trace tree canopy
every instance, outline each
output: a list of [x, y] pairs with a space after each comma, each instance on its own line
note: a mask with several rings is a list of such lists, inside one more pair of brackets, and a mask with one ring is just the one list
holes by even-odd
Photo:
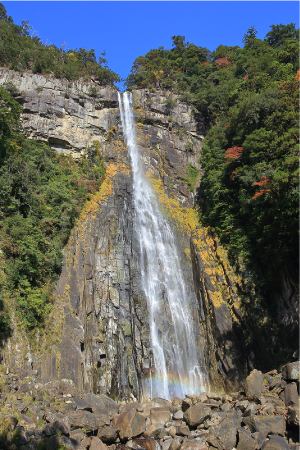
[[246, 32], [243, 39], [244, 47], [220, 45], [214, 52], [186, 42], [184, 36], [172, 36], [173, 48], [168, 50], [161, 47], [137, 58], [127, 79], [127, 88], [159, 88], [180, 95], [179, 99], [192, 105], [195, 116], [201, 115], [206, 125], [204, 147], [199, 161], [202, 165], [203, 174], [199, 191], [199, 202], [201, 218], [204, 224], [220, 237], [221, 241], [229, 250], [233, 261], [243, 260], [252, 272], [258, 291], [270, 303], [278, 288], [280, 275], [287, 272], [297, 284], [298, 274], [298, 182], [299, 170], [298, 166], [299, 110], [298, 98], [299, 90], [299, 31], [293, 23], [286, 25], [271, 25], [271, 30], [263, 40], [257, 38], [257, 32], [253, 26]]
[[30, 35], [31, 27], [27, 21], [23, 21], [21, 26], [14, 24], [12, 18], [7, 16], [6, 10], [3, 4], [0, 4], [0, 64], [8, 67], [13, 70], [20, 71], [30, 70], [34, 73], [53, 73], [55, 77], [73, 80], [87, 76], [93, 76], [98, 80], [101, 85], [113, 84], [120, 81], [120, 77], [109, 69], [104, 51], [97, 60], [94, 49], [88, 50], [81, 48], [73, 50], [66, 50], [63, 45], [60, 49], [54, 45], [43, 44], [38, 36]]

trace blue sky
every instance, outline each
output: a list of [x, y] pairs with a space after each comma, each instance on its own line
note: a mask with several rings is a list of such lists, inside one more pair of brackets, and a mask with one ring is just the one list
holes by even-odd
[[184, 35], [189, 42], [213, 50], [219, 45], [242, 45], [242, 37], [253, 24], [258, 32], [257, 37], [264, 38], [271, 24], [285, 24], [293, 22], [299, 28], [299, 3], [295, 1], [136, 1], [26, 1], [2, 1], [4, 5], [16, 24], [20, 24], [22, 20], [28, 20], [41, 40], [59, 46], [65, 41], [68, 48], [95, 48], [97, 57], [105, 49], [109, 67], [124, 78], [128, 75], [135, 57], [146, 54], [150, 49], [162, 46], [169, 49], [172, 45], [171, 35]]

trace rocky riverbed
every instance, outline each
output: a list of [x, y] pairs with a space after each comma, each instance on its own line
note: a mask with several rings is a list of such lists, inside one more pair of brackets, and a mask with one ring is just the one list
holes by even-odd
[[140, 403], [132, 397], [132, 403], [118, 402], [104, 395], [96, 395], [92, 393], [79, 394], [72, 380], [64, 380], [42, 384], [38, 381], [37, 374], [33, 371], [26, 372], [20, 369], [11, 370], [2, 366], [0, 404], [0, 448], [12, 450], [25, 449], [112, 450], [125, 450], [125, 448], [139, 450], [205, 450], [209, 449], [230, 450], [299, 450], [299, 362], [293, 362], [286, 365], [279, 374], [276, 370], [264, 374], [254, 369], [247, 378], [242, 389], [230, 394], [205, 393], [188, 395], [183, 399], [176, 397], [170, 401], [160, 398], [153, 399], [149, 402]]

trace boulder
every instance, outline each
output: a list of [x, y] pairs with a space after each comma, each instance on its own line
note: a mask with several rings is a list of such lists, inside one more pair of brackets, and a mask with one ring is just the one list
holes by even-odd
[[17, 425], [18, 423], [18, 419], [15, 417], [11, 415], [0, 415], [0, 422], [3, 427], [4, 428], [10, 431], [13, 431]]
[[186, 442], [182, 444], [181, 449], [182, 450], [207, 450], [206, 441], [198, 438], [198, 439], [191, 440], [187, 440]]
[[168, 440], [164, 440], [161, 444], [161, 450], [169, 450], [170, 447], [172, 442], [172, 439], [166, 439]]
[[162, 398], [153, 398], [150, 403], [153, 406], [151, 407], [156, 407], [171, 408], [172, 405], [170, 401]]
[[193, 406], [193, 402], [192, 399], [188, 398], [185, 398], [182, 403], [182, 411], [185, 412], [192, 406]]
[[200, 402], [204, 402], [207, 401], [208, 397], [207, 393], [204, 392], [202, 393], [198, 396]]
[[18, 424], [18, 425], [23, 427], [26, 430], [24, 431], [28, 431], [34, 429], [35, 429], [36, 425], [35, 421], [29, 416], [28, 416], [21, 414], [20, 417]]
[[106, 447], [98, 437], [92, 435], [91, 440], [90, 450], [104, 450], [108, 449]]
[[106, 414], [100, 414], [97, 413], [93, 414], [95, 420], [98, 427], [102, 427], [110, 424], [110, 419], [108, 415]]
[[265, 395], [263, 396], [265, 400], [265, 401], [273, 404], [273, 406], [280, 407], [280, 408], [284, 408], [285, 404], [283, 400], [282, 400], [276, 396], [272, 395]]
[[78, 391], [78, 390], [75, 384], [72, 380], [68, 379], [62, 379], [60, 382], [60, 388], [61, 392], [65, 395], [69, 395], [73, 396], [77, 395]]
[[[51, 428], [55, 431], [54, 432], [53, 434], [57, 434], [57, 432], [60, 432], [67, 436], [69, 436], [71, 429], [70, 421], [69, 420], [67, 416], [66, 416], [62, 418], [57, 418], [52, 422], [50, 424]], [[57, 416], [59, 415], [58, 413]]]
[[115, 443], [118, 438], [119, 432], [118, 428], [111, 426], [106, 426], [104, 427], [99, 429], [97, 435], [101, 441], [107, 444], [111, 444]]
[[288, 424], [294, 427], [299, 428], [300, 424], [299, 418], [300, 414], [299, 407], [294, 406], [288, 408], [288, 415], [287, 420]]
[[147, 439], [139, 438], [135, 438], [129, 446], [129, 448], [139, 449], [152, 450], [157, 450], [158, 447], [156, 441], [153, 439], [145, 438]]
[[135, 437], [143, 433], [146, 429], [146, 422], [145, 417], [140, 414], [134, 409], [130, 409], [125, 413], [119, 415], [116, 421], [116, 426], [119, 430], [120, 440], [127, 440], [130, 438]]
[[280, 436], [275, 435], [271, 435], [269, 440], [264, 441], [263, 446], [262, 444], [261, 450], [289, 450], [289, 448], [288, 444], [284, 438]]
[[260, 449], [265, 439], [265, 436], [258, 432], [254, 432], [253, 431], [252, 436], [255, 440], [257, 443], [257, 448]]
[[237, 436], [237, 430], [241, 424], [241, 418], [236, 416], [231, 415], [233, 416], [229, 418], [226, 417], [223, 421], [221, 421], [219, 425], [210, 428], [210, 432], [215, 435], [220, 446], [224, 450], [232, 450], [236, 446]]
[[119, 412], [119, 405], [112, 399], [104, 395], [99, 395], [100, 398], [104, 404], [105, 408], [108, 410], [109, 414], [113, 415], [114, 414]]
[[[104, 410], [106, 414], [108, 414], [108, 410], [104, 402], [101, 397], [91, 393], [89, 393], [83, 395], [83, 398], [87, 403], [90, 408], [92, 408], [93, 412], [98, 412], [99, 410], [104, 412]], [[96, 409], [97, 409], [97, 411], [93, 411]]]
[[183, 400], [178, 397], [173, 397], [172, 400], [172, 402], [171, 402], [173, 406], [176, 405], [177, 405], [181, 404]]
[[98, 428], [98, 424], [97, 426], [95, 415], [87, 411], [83, 411], [80, 410], [69, 413], [68, 416], [69, 420], [72, 427], [79, 427], [84, 428], [89, 431], [96, 431]]
[[245, 412], [245, 411], [249, 404], [249, 401], [247, 400], [243, 400], [245, 401], [240, 401], [236, 402], [235, 407], [235, 409], [237, 409], [241, 411], [242, 413]]
[[283, 395], [280, 396], [283, 401], [284, 401], [286, 406], [294, 406], [292, 405], [298, 406], [299, 402], [299, 400], [297, 388], [296, 383], [289, 383], [284, 390]]
[[60, 387], [60, 382], [58, 381], [50, 381], [44, 385], [44, 390], [48, 395], [52, 395], [57, 396], [61, 390]]
[[282, 376], [284, 380], [289, 381], [300, 381], [299, 376], [300, 378], [300, 363], [299, 361], [295, 361], [297, 362], [289, 363], [283, 368]]
[[173, 414], [173, 419], [177, 420], [178, 419], [183, 419], [183, 412], [181, 409], [177, 411]]
[[77, 442], [81, 442], [84, 438], [85, 436], [82, 430], [80, 429], [76, 429], [72, 431], [71, 431], [69, 435], [69, 437], [77, 441]]
[[91, 412], [92, 412], [92, 408], [84, 399], [74, 398], [73, 397], [72, 401], [75, 406], [77, 410], [87, 410]]
[[254, 416], [253, 423], [254, 430], [258, 432], [266, 438], [270, 434], [285, 436], [286, 424], [285, 420], [283, 416]]
[[239, 428], [238, 431], [238, 444], [236, 450], [255, 450], [258, 448], [257, 445], [257, 441], [251, 437], [251, 435], [250, 431], [246, 430], [243, 428]]
[[154, 407], [156, 408], [151, 408], [150, 413], [150, 418], [152, 425], [154, 425], [156, 426], [160, 424], [163, 425], [170, 420], [170, 408], [162, 407]]
[[190, 432], [189, 427], [185, 425], [178, 427], [176, 427], [176, 434], [180, 436], [188, 436]]
[[264, 381], [262, 372], [258, 371], [259, 370], [254, 369], [246, 379], [244, 386], [246, 397], [251, 398], [259, 397], [260, 393], [263, 391], [264, 387]]
[[195, 405], [190, 407], [184, 414], [183, 416], [185, 421], [187, 422], [189, 426], [194, 427], [202, 423], [208, 418], [211, 416], [211, 411], [209, 407], [208, 407], [204, 404], [200, 402]]
[[127, 412], [128, 410], [133, 408], [139, 412], [143, 412], [144, 410], [144, 406], [142, 404], [137, 402], [132, 402], [134, 403], [129, 403], [124, 405], [120, 405], [119, 408], [119, 414]]
[[169, 450], [179, 450], [179, 449], [181, 446], [181, 442], [178, 438], [174, 438], [174, 440], [173, 438], [169, 447]]
[[91, 439], [89, 437], [85, 436], [84, 437], [81, 442], [82, 446], [86, 448], [90, 447], [91, 443]]
[[279, 388], [281, 385], [282, 377], [281, 375], [277, 375], [272, 381], [269, 385], [269, 389], [271, 390]]
[[143, 434], [143, 436], [146, 438], [151, 438], [158, 439], [162, 430], [164, 430], [164, 428], [162, 424], [155, 425], [151, 424], [149, 427], [148, 426]]
[[51, 450], [55, 450], [59, 448], [63, 448], [66, 450], [84, 450], [84, 446], [83, 448], [76, 440], [63, 436], [59, 436], [55, 435], [50, 437], [49, 442], [49, 447], [45, 445], [45, 448], [49, 448]]

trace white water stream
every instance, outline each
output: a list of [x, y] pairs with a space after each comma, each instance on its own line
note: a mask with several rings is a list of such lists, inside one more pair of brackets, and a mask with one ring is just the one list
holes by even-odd
[[154, 360], [154, 373], [149, 380], [147, 393], [150, 398], [159, 397], [169, 399], [176, 395], [182, 398], [189, 393], [199, 393], [206, 388], [206, 378], [198, 359], [193, 327], [193, 320], [190, 312], [191, 308], [174, 238], [169, 223], [160, 210], [158, 201], [152, 188], [144, 173], [136, 141], [134, 119], [132, 107], [132, 94], [123, 93], [123, 99], [118, 92], [120, 111], [123, 131], [131, 160], [133, 175], [133, 184], [135, 215], [135, 224], [140, 246], [142, 284], [147, 300], [150, 321], [151, 341]]

